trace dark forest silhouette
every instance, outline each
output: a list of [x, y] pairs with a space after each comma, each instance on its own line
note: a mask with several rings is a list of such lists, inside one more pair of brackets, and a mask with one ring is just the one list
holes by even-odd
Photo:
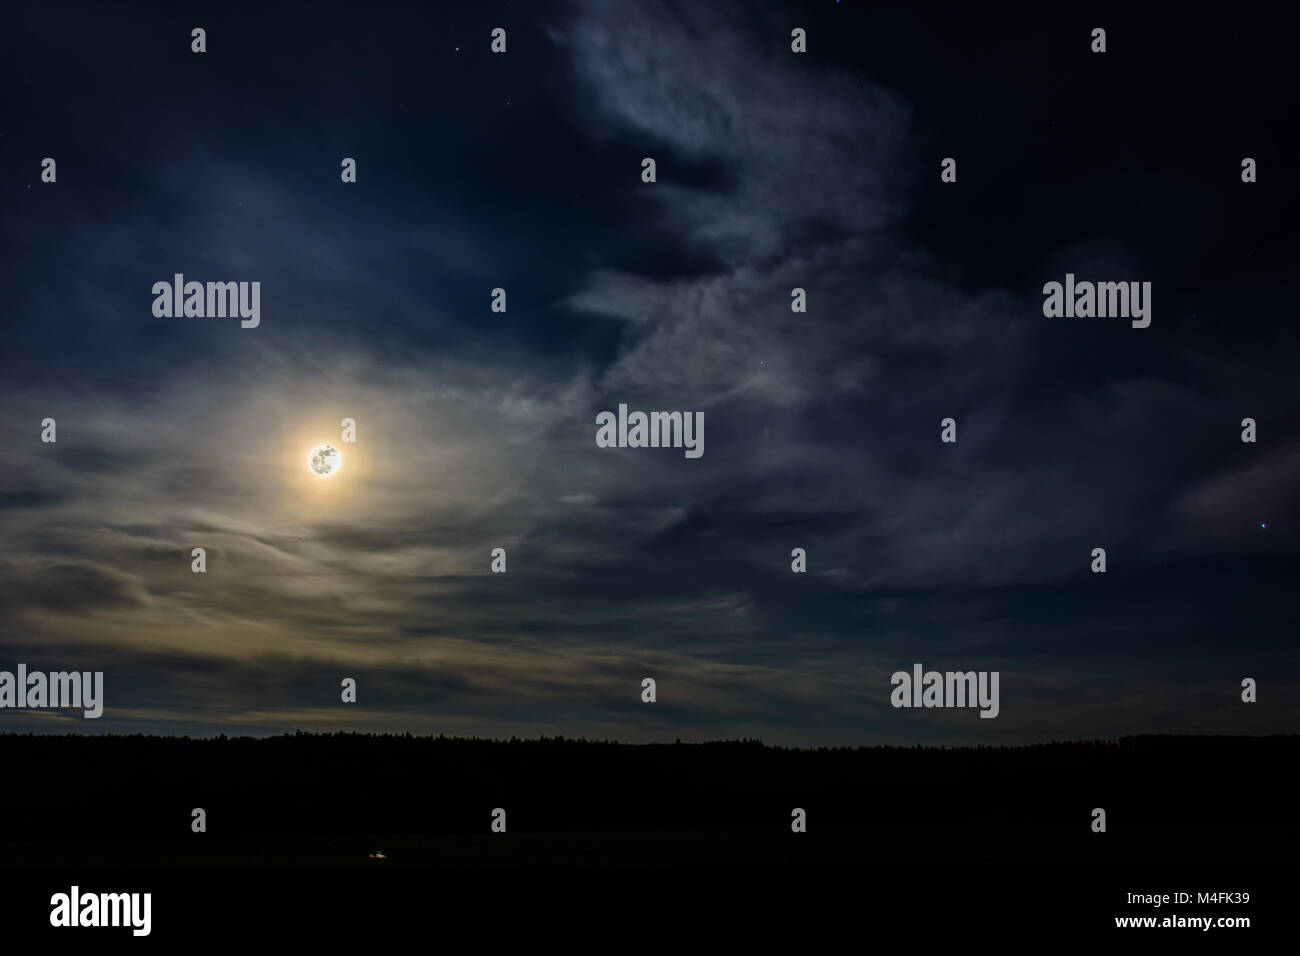
[[[81, 862], [245, 862], [364, 863], [377, 848], [392, 862], [463, 863], [861, 863], [1178, 862], [1280, 863], [1293, 858], [1299, 841], [1290, 778], [1300, 751], [1300, 737], [1136, 736], [1114, 741], [1054, 743], [1020, 747], [783, 749], [756, 741], [635, 745], [552, 738], [507, 741], [402, 735], [298, 734], [274, 737], [198, 739], [154, 736], [0, 735], [0, 756], [11, 773], [0, 793], [0, 812], [9, 825], [0, 841], [0, 863]], [[507, 809], [507, 834], [489, 833], [491, 810]], [[790, 833], [791, 809], [807, 810], [808, 833]], [[1106, 808], [1108, 832], [1090, 832], [1092, 808]], [[191, 809], [207, 811], [208, 832], [191, 833]]]

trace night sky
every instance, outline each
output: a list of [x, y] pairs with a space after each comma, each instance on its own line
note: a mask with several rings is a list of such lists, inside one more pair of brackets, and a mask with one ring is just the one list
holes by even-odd
[[[1245, 12], [1179, 20], [1087, 3], [1026, 14], [855, 3], [638, 3], [243, 6], [180, 14], [169, 6], [27, 5], [10, 12], [0, 46], [0, 669], [104, 670], [105, 713], [0, 711], [0, 731], [264, 735], [299, 729], [658, 740], [756, 737], [773, 744], [1012, 743], [1153, 733], [1300, 732], [1297, 484], [1300, 479], [1296, 91], [1290, 35]], [[1001, 672], [1000, 715], [890, 707], [891, 673], [925, 668]], [[1152, 282], [1152, 322], [1043, 316], [1043, 283], [1077, 279]], [[596, 447], [596, 414], [629, 409], [703, 411], [705, 451]], [[178, 273], [188, 280], [261, 282], [261, 320], [154, 316], [152, 286]], [[338, 438], [343, 417], [358, 423], [342, 472], [323, 482], [304, 467], [309, 448]], [[1241, 678], [1259, 681], [1259, 703], [1241, 702]], [[790, 52], [792, 28], [808, 30], [808, 53]], [[340, 702], [342, 678], [358, 680], [358, 703]], [[1095, 26], [1107, 28], [1108, 52], [1089, 52]], [[952, 416], [959, 441], [940, 443], [940, 419]], [[958, 182], [940, 182], [942, 158], [957, 159]], [[807, 289], [808, 312], [791, 312], [791, 288]], [[641, 678], [657, 679], [658, 702], [641, 702]], [[1107, 573], [1090, 572], [1092, 548], [1107, 549]], [[356, 158], [358, 182], [340, 182], [342, 158]], [[641, 158], [657, 159], [657, 183], [641, 182]], [[495, 547], [507, 549], [508, 573], [488, 570]], [[207, 573], [190, 572], [193, 547], [207, 549]], [[1258, 183], [1241, 182], [1242, 158], [1258, 161]], [[190, 52], [194, 26], [207, 29], [207, 53]], [[495, 26], [507, 29], [507, 53], [489, 51]], [[795, 547], [807, 549], [808, 573], [790, 571]], [[57, 443], [40, 441], [43, 418], [57, 420]], [[1258, 442], [1241, 442], [1244, 417], [1258, 421]], [[42, 158], [57, 160], [57, 182], [41, 182]], [[490, 311], [494, 287], [507, 290], [508, 311]]]

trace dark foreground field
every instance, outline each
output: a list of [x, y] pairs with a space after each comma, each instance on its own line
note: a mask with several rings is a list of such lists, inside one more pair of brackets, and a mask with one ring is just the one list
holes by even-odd
[[[0, 866], [233, 865], [363, 866], [806, 865], [913, 867], [1290, 865], [1300, 853], [1292, 779], [1300, 751], [1300, 737], [1134, 737], [1115, 742], [1052, 744], [1020, 748], [784, 750], [750, 742], [635, 746], [562, 740], [503, 741], [346, 735], [202, 740], [150, 737], [0, 735], [0, 761], [13, 772], [0, 792]], [[507, 833], [490, 833], [491, 813], [497, 806], [506, 810]], [[807, 811], [808, 833], [791, 833], [791, 809]], [[1091, 832], [1092, 808], [1107, 810], [1107, 833]], [[207, 833], [191, 833], [191, 810], [206, 810]]]

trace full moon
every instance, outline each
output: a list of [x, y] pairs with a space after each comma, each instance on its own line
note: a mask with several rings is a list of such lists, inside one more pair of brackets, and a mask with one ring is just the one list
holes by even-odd
[[331, 444], [322, 444], [312, 450], [308, 459], [308, 466], [315, 475], [322, 477], [328, 477], [336, 473], [340, 470], [342, 462], [341, 452]]

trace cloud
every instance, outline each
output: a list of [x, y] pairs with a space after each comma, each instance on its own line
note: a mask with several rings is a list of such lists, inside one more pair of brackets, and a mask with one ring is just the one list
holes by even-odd
[[[1168, 729], [1222, 679], [1178, 655], [1184, 681], [1142, 698], [1140, 669], [1200, 634], [1232, 627], [1228, 602], [1182, 607], [1155, 586], [1203, 560], [1284, 548], [1237, 526], [1287, 514], [1298, 461], [1290, 446], [1243, 447], [1235, 435], [1240, 395], [1282, 422], [1293, 403], [1286, 334], [1248, 361], [1161, 338], [1162, 315], [1150, 334], [1044, 320], [1036, 291], [978, 284], [917, 238], [908, 199], [919, 121], [904, 100], [863, 76], [791, 56], [784, 38], [757, 30], [748, 5], [584, 4], [551, 28], [570, 84], [537, 115], [580, 115], [576, 144], [541, 125], [529, 178], [494, 165], [465, 197], [424, 168], [443, 154], [412, 148], [343, 199], [282, 176], [321, 161], [312, 123], [288, 128], [264, 166], [236, 152], [165, 149], [139, 174], [139, 200], [57, 230], [31, 210], [15, 221], [41, 250], [88, 264], [69, 289], [23, 284], [15, 314], [49, 316], [1, 386], [4, 653], [112, 670], [110, 720], [201, 728], [334, 726], [657, 739], [753, 735], [781, 743], [1061, 735]], [[1012, 695], [997, 722], [934, 714], [922, 728], [885, 706], [890, 672], [918, 658], [945, 667], [1004, 667]], [[149, 317], [150, 282], [174, 273], [265, 281], [261, 328]], [[706, 455], [595, 447], [595, 414], [617, 406], [705, 412]], [[337, 436], [342, 417], [359, 423], [339, 477], [324, 483], [306, 473], [305, 450]], [[649, 153], [659, 159], [659, 183], [642, 185], [628, 170], [595, 166]], [[1240, 640], [1278, 673], [1295, 663], [1255, 633]], [[1124, 667], [1125, 719], [1107, 713], [1101, 689]], [[1086, 575], [1090, 549], [1107, 546], [1115, 573], [1101, 582]], [[362, 683], [356, 710], [336, 701], [343, 673]], [[489, 313], [486, 292], [508, 282], [510, 312]], [[48, 414], [59, 419], [59, 442], [42, 445], [35, 425]], [[659, 679], [661, 705], [639, 703], [642, 677]], [[791, 548], [807, 548], [810, 574], [790, 573]], [[1086, 246], [1088, 262], [1114, 261], [1106, 239]], [[958, 419], [958, 444], [939, 443], [939, 421]], [[508, 574], [488, 570], [493, 547], [508, 549]], [[807, 290], [808, 312], [790, 312], [792, 288]], [[207, 573], [190, 571], [192, 548], [207, 549]]]
[[[671, 206], [670, 218], [685, 228], [687, 241], [706, 243], [739, 262], [791, 254], [793, 244], [815, 244], [827, 230], [853, 233], [880, 228], [899, 213], [889, 174], [906, 136], [909, 112], [903, 103], [877, 86], [858, 84], [852, 76], [802, 69], [783, 42], [762, 42], [743, 4], [644, 4], [616, 13], [595, 3], [582, 4], [565, 28], [552, 34], [572, 56], [575, 72], [604, 111], [592, 121], [635, 131], [672, 148], [659, 164], [659, 183], [645, 192]], [[707, 160], [721, 170], [722, 188], [698, 189], [674, 184], [673, 155], [689, 161]]]

